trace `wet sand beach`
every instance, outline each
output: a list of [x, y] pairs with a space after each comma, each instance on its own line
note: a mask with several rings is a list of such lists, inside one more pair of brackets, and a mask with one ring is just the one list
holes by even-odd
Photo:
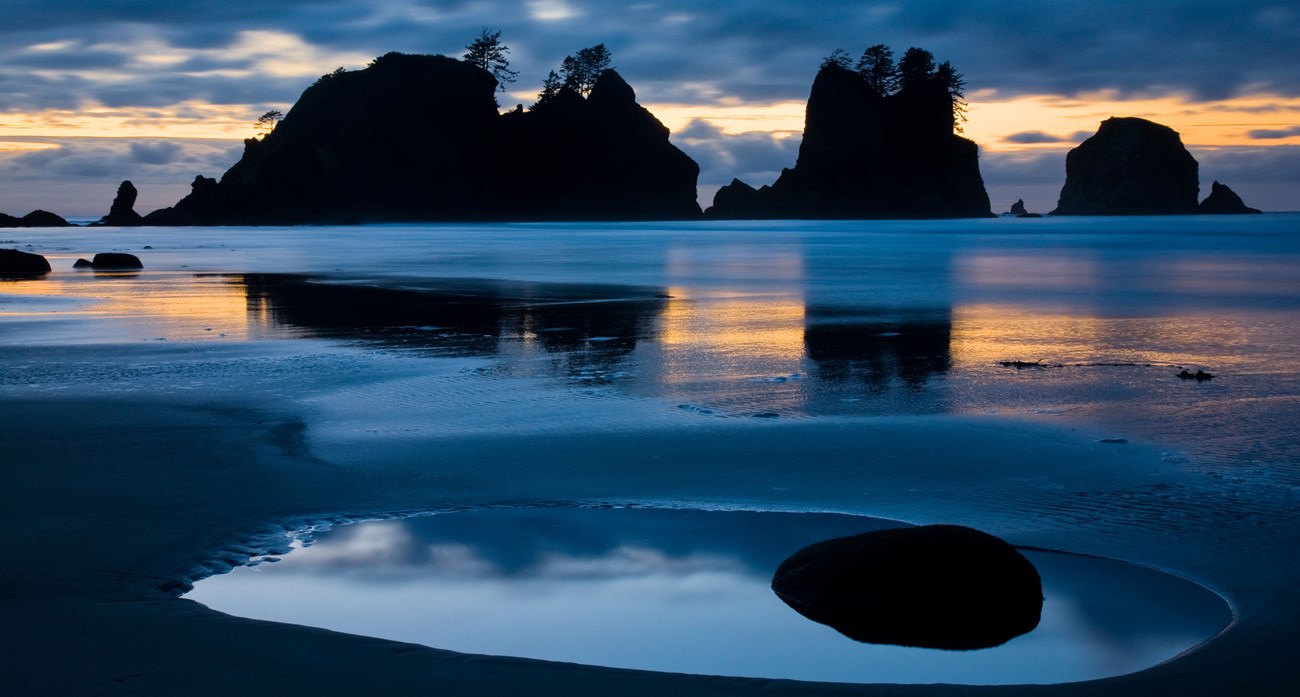
[[[1196, 250], [1138, 267], [1128, 248], [1184, 249], [1189, 239], [1169, 230], [1097, 231], [1078, 221], [1041, 243], [988, 222], [918, 238], [913, 228], [767, 230], [763, 245], [734, 243], [724, 230], [581, 230], [536, 243], [537, 228], [508, 227], [471, 242], [451, 230], [379, 230], [365, 243], [333, 231], [304, 231], [274, 242], [257, 232], [230, 232], [223, 258], [212, 259], [213, 234], [111, 233], [115, 246], [160, 248], [137, 277], [71, 276], [69, 261], [103, 240], [78, 231], [18, 241], [44, 245], [56, 270], [47, 279], [0, 286], [0, 419], [4, 554], [0, 675], [11, 694], [645, 694], [1289, 694], [1298, 676], [1288, 656], [1300, 640], [1297, 532], [1294, 346], [1297, 308], [1294, 243], [1265, 225], [1233, 240], [1204, 229]], [[1222, 635], [1169, 663], [1130, 675], [1085, 683], [1015, 687], [844, 685], [652, 673], [474, 655], [225, 615], [178, 596], [192, 581], [284, 547], [284, 532], [310, 525], [443, 510], [532, 505], [614, 505], [850, 513], [917, 523], [964, 523], [1021, 545], [1120, 559], [1186, 577], [1226, 597], [1236, 618]], [[467, 316], [407, 323], [401, 292], [447, 307], [449, 294], [482, 304]], [[334, 286], [354, 286], [379, 317], [352, 316]], [[423, 250], [392, 269], [376, 261], [378, 251], [402, 243]], [[1216, 372], [1208, 384], [1178, 380], [1174, 364]], [[998, 364], [1015, 359], [1062, 366], [1018, 369]]]

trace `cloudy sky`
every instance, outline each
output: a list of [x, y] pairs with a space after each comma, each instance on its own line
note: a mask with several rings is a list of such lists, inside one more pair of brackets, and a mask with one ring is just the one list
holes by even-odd
[[769, 183], [796, 158], [806, 96], [820, 60], [837, 47], [856, 55], [871, 44], [925, 47], [966, 74], [970, 107], [966, 134], [981, 145], [981, 165], [996, 211], [1023, 196], [1033, 211], [1052, 208], [1064, 178], [1064, 154], [1110, 116], [1143, 116], [1175, 127], [1201, 164], [1202, 193], [1215, 178], [1231, 185], [1252, 205], [1269, 210], [1300, 210], [1300, 11], [1293, 2], [1178, 0], [1074, 1], [990, 0], [986, 2], [832, 0], [810, 3], [734, 0], [613, 3], [590, 0], [166, 0], [6, 0], [0, 28], [0, 211], [20, 215], [39, 207], [73, 217], [105, 214], [119, 180], [130, 178], [142, 191], [138, 211], [171, 204], [187, 191], [194, 175], [218, 176], [236, 160], [257, 116], [271, 108], [287, 109], [316, 77], [339, 66], [355, 70], [386, 51], [456, 54], [485, 26], [501, 30], [520, 78], [502, 104], [531, 103], [544, 75], [568, 53], [604, 42], [640, 100], [673, 130], [673, 140], [701, 164], [701, 203], [708, 205], [716, 188], [737, 176], [755, 185]]

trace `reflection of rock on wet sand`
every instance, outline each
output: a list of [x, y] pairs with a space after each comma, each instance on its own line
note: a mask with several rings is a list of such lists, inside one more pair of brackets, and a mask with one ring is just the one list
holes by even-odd
[[326, 282], [302, 275], [251, 274], [238, 277], [246, 287], [250, 313], [266, 312], [272, 322], [318, 337], [379, 342], [389, 347], [431, 351], [440, 356], [493, 356], [502, 353], [506, 342], [530, 342], [550, 353], [565, 354], [569, 359], [568, 371], [576, 374], [605, 366], [634, 350], [638, 341], [650, 337], [665, 300], [661, 290], [629, 287], [493, 282], [465, 280], [435, 282], [421, 281], [419, 287], [397, 288]]
[[810, 307], [804, 337], [807, 354], [816, 363], [818, 376], [830, 380], [860, 379], [875, 387], [885, 387], [897, 378], [912, 389], [922, 387], [931, 377], [945, 373], [950, 369], [952, 322], [947, 310], [926, 310], [913, 313], [881, 312], [876, 316], [858, 312], [845, 317], [846, 310]]

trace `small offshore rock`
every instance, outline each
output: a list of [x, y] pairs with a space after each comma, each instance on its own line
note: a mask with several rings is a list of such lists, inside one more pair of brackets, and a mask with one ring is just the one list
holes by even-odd
[[0, 249], [0, 275], [42, 275], [50, 272], [51, 268], [46, 258], [42, 255], [25, 252], [15, 249]]
[[73, 267], [75, 269], [86, 269], [93, 268], [93, 263], [89, 260], [83, 258], [79, 258], [74, 262]]
[[1202, 214], [1261, 214], [1260, 210], [1246, 206], [1240, 196], [1227, 186], [1217, 181], [1213, 181], [1211, 194], [1199, 204], [1198, 212]]
[[91, 263], [93, 268], [99, 270], [130, 270], [143, 269], [143, 265], [140, 259], [134, 255], [127, 253], [100, 253], [95, 255]]
[[1182, 369], [1177, 375], [1177, 377], [1183, 380], [1195, 380], [1199, 382], [1207, 381], [1213, 379], [1215, 376], [1211, 373], [1198, 369], [1194, 374], [1186, 369]]

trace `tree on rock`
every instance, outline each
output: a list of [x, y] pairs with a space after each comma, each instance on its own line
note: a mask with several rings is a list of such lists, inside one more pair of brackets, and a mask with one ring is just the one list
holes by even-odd
[[933, 78], [936, 68], [933, 55], [930, 51], [912, 46], [905, 53], [898, 65], [900, 89], [906, 90], [910, 87], [927, 84]]
[[958, 133], [964, 132], [963, 126], [967, 120], [967, 104], [964, 100], [966, 83], [963, 74], [957, 72], [950, 62], [945, 61], [936, 68], [933, 79], [947, 91], [952, 104], [953, 130]]
[[610, 52], [603, 43], [579, 50], [575, 55], [567, 57], [561, 65], [561, 75], [567, 86], [575, 90], [584, 97], [589, 95], [600, 75], [612, 66], [612, 57]]
[[820, 66], [823, 69], [833, 65], [845, 69], [850, 69], [851, 63], [850, 55], [842, 49], [838, 48], [823, 60]]
[[255, 120], [254, 126], [257, 137], [264, 138], [272, 132], [284, 117], [284, 114], [279, 110], [269, 110]]
[[856, 70], [871, 87], [881, 96], [887, 96], [896, 92], [899, 84], [898, 69], [894, 62], [892, 49], [883, 44], [877, 44], [866, 49], [856, 65]]
[[515, 82], [518, 72], [511, 69], [507, 55], [510, 49], [501, 40], [501, 30], [491, 31], [485, 27], [477, 38], [465, 47], [467, 52], [463, 55], [463, 61], [487, 71], [495, 77], [498, 83], [498, 90], [504, 92], [507, 84]]
[[601, 74], [612, 67], [612, 55], [603, 43], [579, 51], [564, 58], [558, 71], [549, 71], [534, 107], [546, 104], [564, 91], [569, 91], [585, 97], [589, 96]]

